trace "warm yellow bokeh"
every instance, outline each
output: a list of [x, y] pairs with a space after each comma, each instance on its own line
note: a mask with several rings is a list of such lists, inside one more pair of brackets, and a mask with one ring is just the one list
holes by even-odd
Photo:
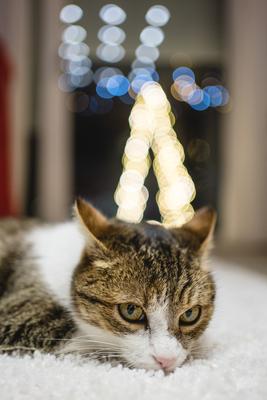
[[162, 218], [163, 224], [170, 226], [180, 226], [192, 218], [194, 211], [190, 203], [195, 195], [195, 185], [183, 164], [184, 158], [184, 150], [173, 129], [175, 118], [165, 93], [159, 84], [155, 82], [148, 82], [143, 85], [134, 105], [129, 118], [129, 124], [131, 128], [130, 137], [127, 141], [123, 158], [123, 172], [118, 186], [115, 193], [115, 201], [118, 206], [117, 217], [128, 222], [138, 222], [142, 220], [148, 197], [148, 191], [144, 184], [150, 165], [149, 149], [151, 148], [154, 154], [153, 169], [160, 188], [156, 199]]

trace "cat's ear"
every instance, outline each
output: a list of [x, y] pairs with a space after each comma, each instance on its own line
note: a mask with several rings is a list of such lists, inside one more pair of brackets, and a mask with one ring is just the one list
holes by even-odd
[[205, 207], [196, 211], [194, 217], [187, 223], [182, 226], [182, 230], [188, 231], [192, 233], [197, 237], [198, 241], [197, 249], [199, 253], [204, 254], [212, 247], [213, 235], [217, 217], [215, 210], [209, 207]]
[[81, 198], [77, 198], [74, 207], [74, 213], [76, 217], [81, 225], [84, 231], [95, 239], [99, 239], [105, 231], [109, 225], [108, 220], [103, 214], [86, 201]]

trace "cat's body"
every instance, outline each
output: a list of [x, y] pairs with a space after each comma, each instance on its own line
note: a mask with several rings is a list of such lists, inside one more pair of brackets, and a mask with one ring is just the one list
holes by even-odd
[[114, 220], [109, 221], [84, 201], [79, 201], [76, 209], [77, 221], [51, 226], [8, 221], [0, 223], [0, 350], [4, 351], [38, 349], [50, 352], [74, 351], [95, 356], [100, 359], [120, 360], [131, 366], [156, 369], [172, 370], [183, 363], [190, 351], [210, 320], [214, 306], [215, 287], [210, 274], [202, 267], [202, 257], [214, 224], [214, 214], [207, 210], [182, 229], [167, 229], [159, 225], [143, 224], [127, 224]]

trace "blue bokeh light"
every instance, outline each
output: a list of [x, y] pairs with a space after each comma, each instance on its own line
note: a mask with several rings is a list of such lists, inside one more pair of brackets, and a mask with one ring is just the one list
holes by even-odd
[[222, 105], [223, 98], [221, 89], [219, 87], [215, 86], [207, 86], [203, 89], [210, 97], [210, 106], [213, 107], [217, 107]]
[[[201, 89], [196, 89], [198, 90], [194, 91], [199, 93], [194, 93], [192, 97], [191, 96], [188, 102], [193, 109], [197, 111], [203, 111], [209, 108], [210, 104], [210, 98], [209, 94], [205, 91]], [[196, 101], [196, 96], [199, 96], [199, 101]], [[192, 100], [195, 96], [195, 101], [192, 101]]]
[[128, 91], [130, 85], [129, 80], [125, 77], [121, 75], [115, 75], [108, 79], [107, 85], [106, 87], [108, 92], [113, 96], [120, 96], [125, 95]]
[[151, 75], [143, 75], [143, 74], [135, 77], [131, 83], [132, 90], [137, 94], [139, 93], [144, 83], [149, 82], [153, 81], [153, 77], [152, 79]]
[[104, 99], [109, 99], [113, 97], [113, 95], [109, 92], [107, 88], [108, 82], [110, 78], [101, 78], [96, 87], [96, 92], [98, 95], [99, 96]]
[[172, 76], [174, 81], [181, 76], [185, 75], [191, 77], [195, 82], [195, 76], [194, 72], [188, 67], [183, 66], [176, 68], [173, 72]]

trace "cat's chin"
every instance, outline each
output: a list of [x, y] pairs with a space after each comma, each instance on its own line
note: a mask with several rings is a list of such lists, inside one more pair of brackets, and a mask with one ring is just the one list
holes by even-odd
[[[86, 355], [90, 358], [94, 358], [101, 362], [108, 362], [113, 366], [121, 364], [129, 368], [151, 370], [157, 371], [162, 370], [167, 373], [173, 371], [178, 367], [182, 367], [188, 356], [188, 351], [182, 347], [182, 345], [175, 340], [175, 345], [169, 357], [172, 361], [165, 358], [165, 362], [170, 361], [169, 365], [162, 365], [153, 354], [153, 349], [154, 345], [150, 341], [149, 335], [140, 332], [129, 335], [117, 335], [111, 332], [90, 324], [79, 318], [76, 313], [75, 318], [78, 329], [70, 343], [63, 349], [63, 353], [70, 352], [76, 352], [82, 355]], [[161, 338], [166, 348], [170, 350], [170, 344], [174, 344], [174, 338], [172, 340]]]

